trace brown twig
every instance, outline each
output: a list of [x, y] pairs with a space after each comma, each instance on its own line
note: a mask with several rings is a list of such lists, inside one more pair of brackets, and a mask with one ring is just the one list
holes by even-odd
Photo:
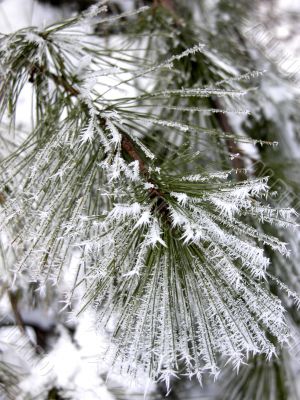
[[133, 143], [129, 137], [125, 133], [122, 136], [122, 143], [121, 141], [122, 150], [130, 156], [133, 160], [138, 161], [139, 166], [139, 170], [149, 183], [153, 183], [154, 187], [149, 188], [148, 191], [150, 199], [156, 199], [156, 203], [152, 210], [160, 212], [160, 214], [166, 217], [166, 221], [171, 221], [170, 216], [168, 204], [164, 198], [164, 193], [156, 187], [155, 182], [151, 179], [149, 171], [142, 158], [136, 149]]
[[16, 293], [15, 293], [10, 289], [8, 289], [7, 292], [8, 297], [11, 307], [16, 324], [20, 330], [22, 334], [27, 335], [25, 327], [24, 322], [18, 308], [18, 298]]
[[0, 205], [3, 205], [4, 204], [6, 200], [5, 196], [3, 192], [0, 192]]
[[[45, 336], [49, 332], [38, 325], [34, 323], [30, 322], [24, 320], [19, 310], [18, 304], [19, 300], [18, 297], [18, 293], [14, 291], [7, 287], [7, 294], [10, 304], [14, 320], [16, 325], [20, 331], [22, 335], [24, 335], [37, 354], [42, 354], [43, 350], [46, 346]], [[28, 333], [25, 327], [30, 327], [35, 330], [36, 338], [36, 344], [32, 339]], [[54, 331], [55, 325], [51, 326], [51, 330], [54, 334]], [[10, 324], [9, 322], [3, 324], [8, 327]]]
[[[150, 199], [156, 199], [156, 203], [152, 210], [159, 211], [169, 222], [170, 218], [168, 204], [165, 200], [163, 192], [156, 187], [155, 182], [151, 179], [149, 170], [130, 137], [124, 133], [122, 133], [121, 147], [124, 152], [133, 160], [138, 162], [140, 172], [148, 182], [153, 184], [155, 186], [148, 189]], [[39, 68], [40, 72], [45, 73], [48, 77], [52, 79], [56, 85], [62, 86], [71, 96], [77, 97], [81, 93], [62, 76], [59, 76], [51, 72], [46, 72]], [[100, 121], [104, 128], [106, 128], [106, 122], [105, 118], [99, 117], [99, 121]]]
[[68, 82], [61, 76], [55, 75], [57, 74], [51, 73], [50, 72], [46, 74], [58, 85], [63, 87], [70, 95], [75, 96], [77, 96], [81, 93]]
[[130, 156], [133, 160], [138, 161], [140, 171], [144, 177], [149, 178], [149, 172], [142, 158], [136, 149], [130, 138], [126, 135], [122, 133], [122, 140], [121, 142], [122, 150]]

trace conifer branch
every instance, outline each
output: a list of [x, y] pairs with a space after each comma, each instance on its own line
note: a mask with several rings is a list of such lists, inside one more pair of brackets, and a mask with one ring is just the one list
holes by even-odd
[[[240, 182], [248, 177], [246, 175], [243, 171], [245, 170], [245, 164], [243, 160], [243, 153], [233, 138], [226, 138], [225, 141], [229, 153], [234, 154], [238, 154], [238, 156], [233, 157], [231, 161], [233, 167], [237, 172], [237, 177]], [[154, 7], [160, 6], [164, 8], [170, 12], [174, 19], [177, 24], [180, 19], [176, 11], [176, 7], [173, 0], [154, 0]], [[228, 117], [225, 113], [216, 113], [215, 117], [222, 131], [229, 134], [233, 132], [233, 130], [230, 124]], [[219, 110], [222, 109], [220, 101], [215, 98], [211, 98], [212, 107]]]
[[149, 179], [149, 171], [145, 164], [145, 163], [141, 156], [134, 145], [131, 139], [126, 134], [122, 133], [122, 138], [121, 142], [122, 150], [130, 156], [132, 160], [138, 161], [139, 169], [141, 174], [147, 179]]
[[[267, 289], [264, 280], [270, 261], [263, 251], [264, 244], [286, 256], [288, 252], [285, 244], [275, 237], [263, 233], [251, 225], [252, 219], [284, 227], [293, 226], [293, 209], [274, 209], [264, 204], [269, 190], [265, 179], [235, 182], [230, 171], [211, 172], [198, 162], [203, 149], [199, 133], [209, 133], [226, 139], [231, 152], [236, 149], [227, 134], [231, 129], [228, 119], [218, 118], [221, 129], [210, 129], [217, 122], [195, 124], [196, 117], [177, 118], [178, 114], [198, 110], [198, 100], [208, 105], [212, 96], [242, 96], [246, 91], [233, 88], [197, 87], [194, 78], [186, 79], [188, 88], [167, 86], [151, 91], [139, 89], [137, 95], [113, 100], [105, 94], [114, 89], [126, 88], [128, 84], [161, 71], [170, 75], [170, 81], [182, 59], [203, 51], [203, 45], [192, 46], [160, 63], [136, 70], [136, 57], [126, 56], [129, 68], [117, 72], [128, 75], [106, 88], [107, 81], [99, 89], [97, 78], [111, 74], [115, 79], [115, 59], [124, 61], [122, 49], [116, 56], [112, 50], [105, 52], [84, 37], [81, 46], [64, 31], [64, 27], [77, 22], [75, 18], [66, 23], [47, 28], [57, 46], [47, 42], [35, 32], [20, 32], [4, 40], [0, 51], [6, 61], [4, 88], [14, 114], [23, 81], [31, 80], [37, 95], [37, 125], [20, 149], [3, 161], [4, 182], [12, 182], [14, 190], [3, 208], [3, 227], [14, 224], [19, 242], [25, 250], [18, 259], [16, 270], [26, 269], [39, 279], [58, 279], [74, 247], [80, 249], [81, 258], [73, 287], [66, 301], [66, 307], [70, 306], [74, 290], [83, 283], [87, 283], [84, 295], [85, 306], [96, 303], [98, 320], [105, 326], [114, 317], [112, 364], [122, 361], [134, 377], [140, 369], [156, 380], [165, 380], [168, 386], [171, 378], [182, 371], [190, 377], [200, 376], [208, 371], [217, 376], [220, 368], [219, 354], [238, 368], [246, 360], [249, 353], [271, 356], [276, 352], [274, 342], [287, 342], [287, 329], [282, 304]], [[61, 53], [79, 62], [75, 73], [73, 63], [62, 60]], [[28, 60], [17, 56], [17, 49], [30, 53]], [[165, 140], [166, 153], [161, 154], [160, 138]], [[178, 109], [166, 111], [163, 107], [171, 103]], [[44, 67], [31, 67], [38, 58]], [[52, 81], [50, 85], [42, 85], [44, 77]], [[209, 62], [215, 68], [219, 68], [213, 57]], [[144, 100], [153, 109], [143, 109]], [[205, 111], [221, 109], [216, 102], [214, 107]], [[98, 10], [87, 14], [93, 19]], [[179, 144], [171, 144], [174, 135]], [[16, 73], [12, 74], [12, 65], [16, 65]], [[0, 111], [7, 110], [4, 101]], [[162, 160], [158, 169], [156, 160]]]
[[18, 297], [11, 289], [7, 289], [7, 293], [11, 307], [15, 320], [16, 324], [20, 330], [22, 334], [27, 335], [24, 322], [18, 307]]
[[[130, 137], [123, 132], [122, 134], [121, 144], [122, 150], [133, 160], [138, 162], [140, 172], [144, 177], [148, 183], [152, 184], [153, 187], [148, 188], [149, 194], [149, 198], [156, 201], [153, 210], [157, 211], [163, 215], [167, 219], [165, 220], [171, 222], [168, 204], [165, 200], [163, 192], [157, 188], [156, 182], [151, 178], [149, 170], [144, 161]], [[62, 76], [59, 76], [51, 72], [47, 72], [43, 69], [37, 66], [36, 65], [35, 71], [39, 70], [39, 71], [44, 73], [53, 80], [56, 85], [62, 86], [64, 90], [71, 95], [76, 97], [80, 95], [80, 92], [72, 85]], [[105, 119], [99, 116], [99, 120], [101, 124], [104, 129], [106, 128], [106, 123]], [[30, 80], [31, 83], [31, 77]]]
[[5, 196], [3, 192], [0, 192], [0, 205], [3, 205], [5, 202]]

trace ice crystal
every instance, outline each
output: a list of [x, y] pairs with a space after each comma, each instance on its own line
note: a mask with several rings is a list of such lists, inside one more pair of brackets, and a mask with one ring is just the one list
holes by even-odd
[[[257, 243], [262, 242], [285, 254], [287, 249], [278, 239], [262, 234], [237, 218], [243, 214], [252, 215], [252, 207], [261, 207], [268, 216], [269, 208], [260, 204], [258, 198], [266, 194], [267, 188], [265, 179], [236, 184], [228, 182], [225, 174], [216, 174], [208, 186], [206, 177], [201, 175], [185, 181], [185, 191], [177, 192], [170, 190], [177, 185], [169, 178], [160, 176], [170, 191], [170, 197], [166, 196], [167, 208], [156, 210], [144, 204], [144, 210], [134, 203], [127, 205], [118, 205], [113, 209], [114, 231], [111, 235], [110, 213], [104, 225], [110, 240], [104, 236], [102, 250], [107, 256], [96, 262], [101, 271], [108, 271], [98, 279], [91, 279], [91, 284], [102, 289], [95, 297], [104, 310], [121, 308], [114, 337], [118, 357], [115, 362], [121, 358], [133, 375], [138, 373], [139, 368], [146, 370], [154, 378], [168, 379], [179, 370], [181, 362], [190, 376], [201, 376], [206, 370], [218, 376], [220, 366], [217, 355], [221, 354], [237, 368], [246, 361], [248, 353], [265, 353], [269, 359], [275, 352], [275, 347], [261, 327], [261, 322], [279, 342], [284, 343], [288, 337], [283, 308], [279, 300], [269, 293], [262, 279], [266, 276], [269, 260]], [[121, 280], [116, 290], [121, 294], [118, 300], [109, 289], [111, 277], [108, 267], [114, 258], [127, 281]], [[280, 214], [288, 218], [287, 223], [292, 223], [292, 211]], [[121, 303], [122, 293], [126, 294], [127, 302], [125, 306]], [[159, 214], [167, 212], [166, 222]], [[195, 181], [200, 183], [195, 193]], [[92, 289], [88, 297], [95, 298]]]

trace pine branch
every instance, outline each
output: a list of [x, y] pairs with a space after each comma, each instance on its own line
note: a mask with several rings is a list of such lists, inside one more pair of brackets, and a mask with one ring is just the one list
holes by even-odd
[[[165, 87], [147, 91], [135, 85], [136, 81], [146, 77], [157, 78], [158, 73], [170, 74], [171, 81], [183, 59], [203, 51], [203, 45], [192, 46], [160, 63], [135, 70], [136, 57], [125, 56], [122, 48], [119, 52], [99, 50], [92, 38], [71, 41], [66, 28], [82, 21], [81, 17], [45, 29], [48, 35], [22, 31], [4, 39], [1, 48], [5, 64], [4, 94], [9, 101], [13, 115], [23, 82], [29, 78], [36, 93], [36, 126], [24, 144], [1, 164], [6, 179], [14, 188], [3, 210], [3, 227], [14, 225], [18, 242], [25, 250], [15, 266], [17, 270], [25, 269], [37, 279], [54, 280], [59, 278], [75, 246], [79, 249], [81, 256], [73, 287], [65, 301], [66, 307], [70, 306], [75, 289], [84, 283], [86, 287], [83, 309], [92, 303], [97, 305], [97, 316], [103, 327], [114, 318], [113, 344], [110, 349], [112, 366], [121, 361], [121, 369], [129, 371], [135, 378], [141, 370], [154, 380], [165, 380], [169, 391], [172, 377], [183, 374], [201, 379], [202, 374], [209, 371], [217, 377], [220, 369], [219, 354], [237, 368], [246, 360], [249, 353], [271, 356], [277, 351], [274, 343], [286, 343], [288, 333], [282, 305], [270, 292], [263, 281], [270, 262], [263, 249], [264, 244], [284, 255], [288, 253], [285, 243], [270, 235], [263, 234], [250, 224], [252, 219], [284, 227], [293, 226], [293, 209], [274, 209], [264, 204], [269, 189], [265, 179], [236, 182], [229, 171], [210, 172], [202, 166], [200, 132], [228, 139], [229, 121], [223, 118], [218, 119], [223, 132], [194, 124], [192, 118], [177, 118], [177, 112], [184, 109], [179, 102], [188, 102], [189, 106], [199, 100], [209, 102], [211, 97], [242, 96], [246, 92], [240, 88], [196, 87], [193, 80], [189, 88]], [[138, 95], [111, 100], [109, 93], [131, 83], [138, 89]], [[106, 90], [106, 82], [99, 88], [92, 78], [127, 73]], [[110, 69], [120, 60], [131, 65], [118, 71]], [[162, 145], [168, 150], [160, 159], [155, 157]], [[178, 108], [166, 115], [165, 108], [171, 104]], [[70, 59], [80, 62], [76, 73]], [[173, 136], [180, 139], [177, 147], [171, 143]], [[43, 67], [31, 68], [37, 58]], [[98, 8], [87, 14], [94, 18]], [[150, 104], [150, 113], [142, 107]], [[198, 112], [200, 107], [186, 108]], [[216, 69], [219, 64], [209, 61]], [[2, 101], [1, 111], [6, 109]]]
[[[41, 329], [36, 325], [31, 323], [27, 323], [23, 318], [19, 309], [18, 302], [19, 304], [18, 293], [16, 293], [11, 289], [7, 289], [7, 294], [13, 315], [15, 320], [15, 324], [18, 328], [20, 330], [21, 334], [25, 336], [30, 344], [34, 349], [37, 354], [42, 354], [43, 350], [39, 343], [35, 344], [32, 339], [28, 334], [26, 327], [30, 326], [30, 327], [34, 328], [37, 335], [37, 342], [41, 338], [40, 333], [44, 333], [42, 329]], [[8, 324], [4, 322], [4, 326], [8, 326]]]
[[[164, 199], [164, 195], [162, 191], [157, 188], [157, 184], [151, 177], [149, 170], [144, 161], [130, 137], [124, 133], [122, 133], [121, 146], [123, 151], [133, 160], [138, 162], [139, 168], [140, 173], [144, 176], [147, 182], [153, 186], [148, 189], [150, 199], [155, 200], [155, 205], [153, 210], [157, 211], [163, 215], [167, 219], [165, 220], [171, 222], [168, 204]], [[81, 93], [62, 76], [58, 76], [53, 73], [45, 72], [42, 68], [37, 67], [36, 65], [35, 70], [44, 73], [53, 80], [55, 84], [61, 86], [72, 96], [78, 97]], [[104, 130], [106, 127], [106, 122], [104, 118], [98, 115], [98, 118]]]
[[121, 142], [122, 150], [130, 156], [132, 160], [138, 161], [139, 169], [142, 175], [147, 179], [149, 179], [149, 171], [145, 164], [145, 163], [141, 156], [135, 147], [132, 141], [128, 136], [123, 133]]
[[8, 288], [7, 293], [11, 307], [15, 320], [16, 324], [20, 330], [22, 334], [27, 335], [25, 328], [25, 325], [22, 317], [19, 311], [18, 304], [18, 297], [16, 293], [14, 293], [10, 288], [9, 290]]
[[[226, 138], [225, 141], [228, 150], [230, 154], [238, 154], [238, 156], [234, 157], [231, 161], [233, 167], [237, 172], [237, 177], [239, 181], [246, 179], [247, 177], [244, 171], [245, 169], [245, 164], [243, 160], [243, 153], [237, 144], [235, 140], [230, 138]], [[154, 0], [154, 7], [160, 6], [169, 11], [173, 17], [176, 23], [181, 20], [176, 12], [176, 6], [173, 0]], [[230, 134], [233, 130], [229, 122], [228, 116], [224, 113], [217, 113], [216, 116], [219, 125], [223, 132]], [[211, 98], [212, 107], [216, 109], [223, 109], [219, 100], [215, 98]]]
[[0, 193], [0, 205], [3, 205], [5, 202], [5, 196], [1, 191]]

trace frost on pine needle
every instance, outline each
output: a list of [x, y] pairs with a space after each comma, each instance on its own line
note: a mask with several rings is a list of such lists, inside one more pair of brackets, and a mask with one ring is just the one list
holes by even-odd
[[[203, 181], [200, 177], [197, 190], [193, 182], [184, 184], [185, 192], [172, 192], [172, 177], [165, 177], [161, 184], [164, 188], [168, 210], [159, 207], [153, 211], [156, 217], [151, 215], [151, 207], [143, 211], [135, 202], [130, 205], [116, 205], [112, 212], [114, 222], [112, 227], [110, 213], [105, 222], [108, 237], [104, 236], [103, 241], [110, 244], [109, 257], [96, 261], [94, 271], [108, 271], [103, 275], [90, 280], [92, 287], [87, 294], [87, 300], [96, 299], [103, 319], [113, 311], [120, 310], [119, 318], [115, 315], [117, 326], [115, 330], [111, 355], [116, 363], [122, 358], [122, 366], [126, 365], [132, 374], [137, 374], [140, 368], [147, 371], [153, 379], [178, 373], [182, 365], [189, 376], [196, 375], [200, 377], [206, 370], [218, 375], [219, 369], [218, 354], [221, 354], [237, 368], [246, 361], [248, 354], [265, 353], [268, 358], [275, 354], [275, 348], [262, 329], [261, 324], [281, 343], [286, 342], [288, 334], [282, 304], [265, 288], [264, 279], [269, 260], [257, 243], [262, 242], [284, 253], [286, 249], [277, 239], [264, 235], [237, 219], [239, 212], [251, 212], [250, 203], [259, 201], [254, 197], [267, 192], [265, 180], [238, 184], [218, 179], [218, 185], [206, 185], [202, 190]], [[212, 192], [221, 202], [224, 195], [236, 197], [236, 213], [220, 212], [218, 205], [211, 201]], [[127, 280], [121, 278], [116, 288], [112, 290], [112, 280], [120, 274]], [[113, 347], [119, 356], [114, 359]], [[123, 239], [119, 243], [120, 231]]]
[[214, 95], [221, 97], [226, 96], [237, 97], [243, 96], [247, 93], [242, 90], [227, 90], [216, 88], [185, 88], [181, 89], [171, 90], [166, 90], [152, 93], [151, 96], [156, 97], [162, 96], [163, 97], [171, 97], [175, 95], [179, 95], [181, 97], [208, 97]]
[[207, 108], [187, 107], [179, 107], [173, 106], [161, 105], [161, 107], [165, 109], [179, 111], [193, 113], [206, 113], [208, 114], [213, 113], [217, 113], [228, 114], [226, 113], [243, 114], [249, 115], [252, 113], [248, 110], [235, 110], [223, 109]]
[[144, 118], [146, 119], [143, 119], [144, 123], [151, 124], [156, 124], [162, 126], [174, 128], [178, 129], [181, 131], [186, 132], [189, 130], [189, 126], [177, 122], [165, 120], [161, 120], [148, 118]]
[[219, 86], [225, 83], [229, 83], [236, 82], [244, 80], [250, 80], [253, 78], [261, 77], [266, 71], [250, 71], [246, 73], [241, 75], [238, 75], [234, 77], [222, 80], [215, 83], [216, 86]]
[[[68, 300], [69, 306], [76, 288], [82, 284], [86, 288], [82, 309], [91, 304], [96, 305], [98, 318], [102, 327], [113, 322], [112, 344], [109, 351], [112, 363], [135, 376], [143, 369], [152, 379], [170, 381], [171, 377], [183, 374], [200, 379], [208, 371], [217, 377], [225, 359], [238, 369], [250, 354], [263, 354], [270, 358], [276, 351], [275, 343], [287, 342], [288, 333], [282, 303], [269, 291], [266, 281], [269, 259], [264, 250], [265, 245], [285, 256], [289, 253], [284, 242], [255, 228], [257, 220], [282, 228], [293, 226], [294, 211], [290, 209], [274, 209], [267, 205], [268, 188], [266, 178], [237, 182], [234, 177], [235, 171], [199, 172], [199, 161], [205, 150], [204, 135], [223, 141], [244, 139], [233, 133], [225, 132], [194, 121], [194, 112], [203, 110], [203, 102], [212, 97], [239, 98], [248, 91], [231, 86], [240, 79], [223, 82], [226, 88], [200, 87], [139, 90], [136, 80], [155, 73], [174, 72], [177, 60], [204, 52], [202, 45], [197, 45], [148, 67], [131, 55], [130, 50], [122, 52], [103, 48], [94, 38], [74, 29], [90, 18], [111, 21], [118, 17], [100, 17], [96, 6], [82, 16], [48, 27], [42, 33], [35, 30], [23, 30], [9, 36], [1, 36], [0, 53], [2, 57], [0, 115], [8, 111], [13, 119], [22, 88], [29, 82], [34, 90], [33, 131], [0, 163], [1, 187], [7, 198], [1, 206], [1, 228], [8, 229], [17, 254], [14, 273], [26, 271], [30, 278], [43, 283], [48, 280], [55, 284], [69, 264], [74, 249], [80, 252], [80, 271]], [[110, 91], [128, 90], [128, 86], [134, 88], [132, 96], [109, 98]], [[222, 108], [206, 107], [206, 111], [222, 114]], [[120, 58], [123, 64], [116, 69], [114, 65]], [[191, 108], [187, 103], [190, 99], [197, 104]], [[183, 110], [187, 117], [176, 118]], [[112, 84], [106, 82], [107, 76], [114, 80]]]

